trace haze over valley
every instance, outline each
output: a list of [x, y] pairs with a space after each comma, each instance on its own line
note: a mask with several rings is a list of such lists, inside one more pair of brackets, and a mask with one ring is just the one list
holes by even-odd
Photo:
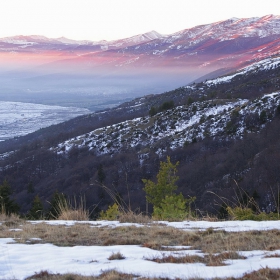
[[90, 114], [90, 111], [86, 109], [82, 109], [74, 107], [69, 107], [53, 106], [29, 103], [14, 102], [4, 101], [0, 101], [0, 141], [3, 141], [7, 139], [22, 136], [30, 133], [45, 127], [52, 125], [71, 119], [80, 115]]
[[125, 101], [148, 94], [157, 94], [185, 85], [198, 79], [212, 78], [227, 73], [258, 60], [271, 56], [279, 52], [280, 46], [279, 29], [280, 16], [269, 15], [264, 17], [246, 18], [235, 18], [188, 28], [166, 36], [153, 31], [128, 38], [111, 41], [78, 41], [62, 38], [53, 39], [38, 35], [5, 37], [0, 39], [0, 101], [13, 101], [88, 108], [93, 111], [115, 106]]

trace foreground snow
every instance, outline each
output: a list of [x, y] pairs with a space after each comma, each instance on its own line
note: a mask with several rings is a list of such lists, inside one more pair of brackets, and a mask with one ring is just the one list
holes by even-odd
[[[136, 245], [98, 246], [88, 246], [58, 247], [51, 244], [36, 244], [32, 245], [20, 244], [15, 244], [13, 239], [9, 238], [2, 238], [0, 241], [0, 279], [23, 279], [34, 274], [42, 270], [47, 270], [53, 273], [75, 273], [85, 275], [98, 275], [107, 270], [113, 269], [121, 272], [150, 277], [165, 277], [186, 279], [190, 277], [200, 277], [204, 279], [210, 279], [216, 277], [240, 277], [245, 273], [260, 269], [265, 267], [274, 268], [280, 268], [280, 259], [276, 257], [264, 258], [268, 256], [280, 254], [280, 250], [270, 251], [246, 251], [238, 253], [248, 258], [237, 260], [228, 260], [226, 266], [207, 266], [201, 263], [188, 264], [158, 263], [147, 260], [147, 258], [167, 256], [171, 254], [176, 256], [185, 255], [196, 255], [203, 256], [202, 252], [186, 247], [181, 247], [179, 251], [158, 251]], [[261, 222], [245, 221], [210, 222], [202, 221], [192, 222], [187, 221], [174, 223], [162, 222], [160, 223], [170, 226], [187, 230], [204, 230], [208, 228], [230, 231], [264, 230], [275, 229], [280, 229], [280, 221], [265, 221]], [[97, 221], [95, 222], [88, 222], [94, 227], [110, 226], [111, 227], [131, 225], [132, 224], [120, 224], [119, 222]], [[77, 222], [72, 221], [48, 221], [47, 223], [54, 226], [59, 225], [71, 226]], [[121, 260], [108, 260], [109, 256], [119, 251], [126, 259]], [[137, 227], [142, 225], [135, 224]], [[39, 223], [44, 221], [34, 222]]]

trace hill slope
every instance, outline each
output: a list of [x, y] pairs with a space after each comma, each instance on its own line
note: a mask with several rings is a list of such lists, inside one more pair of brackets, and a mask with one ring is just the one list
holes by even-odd
[[[217, 212], [222, 202], [217, 196], [224, 197], [232, 201], [237, 191], [235, 182], [250, 195], [257, 191], [259, 198], [260, 207], [265, 211], [276, 210], [275, 199], [280, 178], [278, 173], [280, 158], [278, 138], [280, 134], [279, 101], [280, 59], [276, 56], [269, 59], [253, 64], [227, 76], [183, 87], [158, 95], [152, 95], [139, 98], [112, 109], [84, 116], [16, 140], [0, 144], [6, 154], [2, 156], [0, 180], [7, 179], [11, 182], [15, 197], [22, 207], [22, 211], [27, 211], [36, 192], [45, 201], [49, 201], [55, 190], [71, 195], [86, 195], [88, 205], [97, 204], [100, 209], [113, 202], [100, 186], [99, 174], [101, 165], [105, 176], [104, 184], [123, 198], [126, 202], [130, 201], [133, 208], [146, 209], [142, 178], [154, 179], [159, 167], [159, 161], [165, 160], [168, 154], [173, 162], [180, 161], [178, 172], [180, 178], [178, 182], [179, 190], [185, 195], [197, 196], [196, 207], [202, 211]], [[34, 194], [26, 192], [31, 182], [35, 189]], [[16, 148], [21, 141], [21, 148]]]

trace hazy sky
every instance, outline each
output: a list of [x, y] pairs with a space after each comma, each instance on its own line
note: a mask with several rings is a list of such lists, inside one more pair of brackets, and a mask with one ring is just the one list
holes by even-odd
[[42, 35], [54, 38], [62, 36], [73, 39], [84, 39], [97, 41], [102, 39], [110, 40], [123, 38], [150, 31], [155, 30], [163, 34], [168, 34], [198, 25], [208, 23], [214, 22], [234, 17], [259, 17], [269, 14], [280, 15], [280, 0], [0, 0], [0, 37], [19, 35]]

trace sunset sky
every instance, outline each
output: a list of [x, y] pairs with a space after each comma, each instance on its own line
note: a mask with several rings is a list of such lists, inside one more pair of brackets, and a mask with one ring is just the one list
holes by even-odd
[[234, 17], [260, 17], [269, 14], [280, 15], [280, 1], [276, 0], [199, 0], [192, 1], [188, 0], [6, 0], [2, 0], [0, 6], [0, 37], [19, 35], [42, 35], [53, 38], [61, 37], [65, 37], [78, 40], [111, 40], [129, 37], [138, 34], [147, 32], [153, 30], [163, 34], [168, 34], [198, 25], [214, 22]]

